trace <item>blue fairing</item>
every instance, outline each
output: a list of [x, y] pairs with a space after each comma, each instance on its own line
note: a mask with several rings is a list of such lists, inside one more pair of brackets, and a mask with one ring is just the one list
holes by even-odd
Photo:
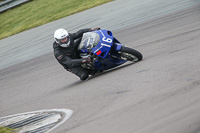
[[119, 58], [120, 56], [118, 52], [119, 51], [120, 51], [122, 44], [115, 38], [113, 36], [112, 32], [108, 30], [97, 30], [99, 31], [95, 31], [88, 33], [87, 33], [84, 35], [83, 36], [79, 49], [82, 55], [92, 53], [96, 55], [95, 59], [97, 57], [99, 57], [95, 60], [94, 69], [98, 70], [102, 69], [104, 70], [112, 68], [122, 64], [126, 62], [126, 61]]
[[[111, 31], [103, 30], [94, 31], [100, 35], [100, 40], [96, 47], [95, 47], [92, 49], [93, 53], [94, 53], [100, 57], [103, 58], [105, 58], [109, 52], [111, 48], [113, 42], [113, 38], [112, 33]], [[101, 50], [101, 54], [100, 52]]]

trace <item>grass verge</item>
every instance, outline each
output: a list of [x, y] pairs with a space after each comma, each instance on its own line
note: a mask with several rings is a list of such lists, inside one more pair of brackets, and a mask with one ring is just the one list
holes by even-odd
[[34, 0], [32, 1], [17, 7], [13, 9], [11, 9], [5, 12], [0, 14], [0, 39], [7, 37], [26, 30], [39, 26], [58, 19], [68, 16], [87, 9], [103, 4], [113, 0]]
[[0, 127], [0, 133], [14, 133], [12, 129], [4, 127]]

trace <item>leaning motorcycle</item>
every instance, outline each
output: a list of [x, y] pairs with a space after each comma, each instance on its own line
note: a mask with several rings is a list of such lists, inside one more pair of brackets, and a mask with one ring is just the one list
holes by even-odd
[[128, 47], [122, 44], [113, 36], [112, 32], [108, 30], [103, 29], [101, 30], [100, 30], [84, 33], [80, 44], [78, 48], [81, 57], [84, 58], [88, 57], [89, 55], [92, 60], [93, 61], [89, 64], [84, 64], [82, 67], [93, 70], [97, 72], [102, 72], [102, 71], [110, 69], [123, 64], [127, 62], [128, 61], [136, 62], [141, 61], [143, 57], [141, 53], [138, 51], [134, 49]]

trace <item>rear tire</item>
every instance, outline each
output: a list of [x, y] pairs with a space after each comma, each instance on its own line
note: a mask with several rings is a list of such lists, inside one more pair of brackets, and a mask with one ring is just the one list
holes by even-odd
[[138, 51], [134, 49], [127, 47], [122, 46], [120, 52], [122, 59], [135, 62], [141, 61], [143, 59], [143, 55]]

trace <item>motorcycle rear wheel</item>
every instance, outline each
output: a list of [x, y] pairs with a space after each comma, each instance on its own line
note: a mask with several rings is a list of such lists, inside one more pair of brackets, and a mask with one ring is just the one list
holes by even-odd
[[122, 46], [120, 51], [121, 57], [121, 59], [129, 61], [136, 62], [141, 61], [143, 59], [143, 55], [138, 51], [134, 49], [127, 47]]

